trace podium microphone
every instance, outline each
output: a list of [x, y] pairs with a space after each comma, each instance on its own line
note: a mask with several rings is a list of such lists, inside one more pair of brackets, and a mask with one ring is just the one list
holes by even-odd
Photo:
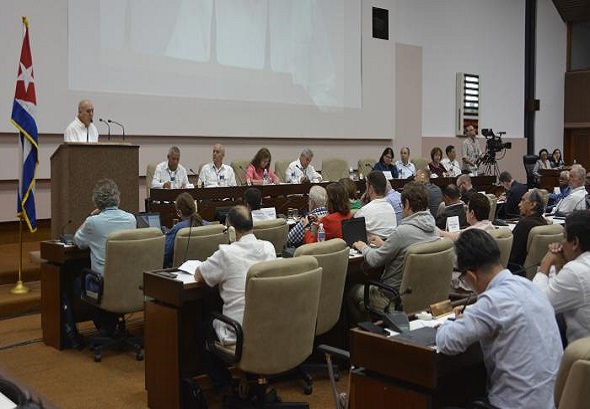
[[122, 136], [124, 142], [125, 140], [125, 130], [124, 126], [120, 123], [116, 121], [109, 119], [107, 119], [108, 124], [109, 123], [113, 123], [121, 127], [122, 129]]
[[59, 236], [59, 239], [62, 243], [67, 244], [74, 244], [73, 239], [73, 234], [69, 233], [65, 233], [66, 227], [72, 223], [72, 221], [70, 218], [62, 227], [61, 232]]
[[99, 122], [102, 122], [106, 124], [108, 128], [108, 139], [110, 142], [111, 136], [111, 131], [110, 124], [102, 118], [99, 118]]
[[191, 168], [189, 168], [189, 170], [194, 176], [198, 176], [198, 174]]

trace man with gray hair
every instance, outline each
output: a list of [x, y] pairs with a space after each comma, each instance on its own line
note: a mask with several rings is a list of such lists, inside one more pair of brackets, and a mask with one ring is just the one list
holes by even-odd
[[559, 181], [559, 193], [551, 192], [548, 195], [549, 202], [550, 206], [547, 207], [547, 212], [552, 211], [559, 202], [565, 198], [571, 193], [571, 189], [569, 185], [569, 170], [564, 170], [560, 172]]
[[[328, 211], [326, 207], [327, 197], [326, 189], [323, 186], [315, 185], [310, 188], [308, 199], [308, 207], [309, 211], [308, 215], [313, 215], [318, 219], [328, 214]], [[290, 230], [287, 237], [287, 247], [298, 247], [303, 243], [304, 231], [305, 227], [304, 222], [305, 218], [301, 218]]]
[[571, 193], [559, 203], [556, 206], [556, 214], [567, 216], [575, 210], [582, 210], [586, 209], [585, 197], [587, 193], [585, 188], [586, 174], [586, 170], [580, 165], [573, 165], [570, 170], [569, 175], [569, 185], [571, 189]]
[[213, 147], [212, 158], [212, 162], [203, 165], [199, 172], [198, 185], [200, 187], [234, 186], [237, 185], [234, 172], [231, 166], [224, 164], [223, 160], [225, 156], [225, 147], [221, 144], [215, 144]]
[[179, 164], [180, 156], [180, 151], [177, 146], [173, 146], [169, 150], [166, 161], [159, 163], [155, 169], [153, 178], [151, 182], [151, 187], [154, 188], [175, 189], [192, 187], [188, 179], [188, 176], [185, 168]]
[[299, 159], [291, 162], [287, 169], [285, 176], [286, 183], [322, 182], [322, 177], [314, 168], [311, 164], [314, 155], [312, 150], [308, 147], [306, 147], [301, 152]]
[[81, 100], [78, 105], [78, 112], [76, 117], [73, 122], [71, 122], [64, 132], [64, 142], [98, 142], [99, 135], [96, 127], [93, 123], [94, 108], [92, 102], [88, 100]]

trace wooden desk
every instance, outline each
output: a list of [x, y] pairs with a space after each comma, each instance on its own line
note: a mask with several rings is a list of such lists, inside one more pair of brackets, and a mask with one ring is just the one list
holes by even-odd
[[41, 309], [42, 335], [44, 343], [57, 349], [63, 349], [61, 301], [64, 294], [68, 294], [77, 319], [81, 320], [87, 317], [86, 309], [82, 307], [82, 302], [72, 297], [73, 291], [73, 282], [76, 276], [86, 267], [90, 267], [90, 257], [89, 250], [82, 250], [74, 246], [67, 246], [55, 241], [42, 241], [40, 245], [40, 254], [42, 259], [47, 260], [41, 266]]
[[554, 187], [558, 187], [560, 185], [559, 181], [559, 177], [562, 170], [556, 168], [554, 169], [538, 169], [541, 176], [539, 184], [539, 188], [546, 189], [549, 193], [553, 193]]
[[436, 353], [434, 349], [417, 346], [353, 328], [350, 333], [350, 352], [351, 364], [364, 370], [356, 370], [351, 374], [350, 397], [350, 409], [390, 408], [394, 406], [407, 409], [430, 408], [438, 408], [446, 406], [461, 405], [485, 394], [486, 374], [479, 345], [473, 345], [464, 353], [453, 357]]

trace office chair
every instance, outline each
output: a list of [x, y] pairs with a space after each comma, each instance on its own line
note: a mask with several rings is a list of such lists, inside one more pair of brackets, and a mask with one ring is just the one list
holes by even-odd
[[[133, 312], [142, 311], [144, 307], [144, 295], [142, 289], [144, 272], [159, 269], [163, 265], [165, 237], [159, 228], [144, 228], [142, 229], [129, 229], [116, 231], [108, 235], [105, 247], [106, 249], [104, 270], [102, 275], [90, 270], [85, 270], [82, 277], [82, 292], [81, 299], [99, 309], [116, 314], [118, 318], [117, 333], [113, 336], [103, 336], [99, 335], [91, 338], [90, 343], [94, 351], [94, 361], [101, 362], [103, 350], [124, 347], [131, 348], [135, 351], [137, 360], [143, 360], [143, 337], [130, 337], [126, 330], [125, 314]], [[87, 290], [86, 285], [87, 278], [98, 286], [98, 292]]]
[[265, 403], [273, 395], [267, 391], [268, 383], [266, 376], [280, 374], [297, 367], [311, 354], [314, 342], [322, 276], [322, 269], [315, 258], [311, 256], [296, 257], [264, 261], [251, 266], [246, 277], [244, 318], [242, 324], [218, 313], [213, 313], [213, 320], [219, 320], [230, 326], [236, 334], [236, 345], [222, 345], [214, 336], [208, 337], [207, 348], [228, 364], [235, 364], [240, 370], [249, 374], [255, 374], [257, 378], [254, 385], [242, 382], [239, 389], [239, 396], [231, 396], [233, 405], [239, 404], [239, 399], [252, 398], [257, 401], [259, 407], [273, 407], [308, 408], [307, 403]]
[[534, 168], [536, 163], [539, 158], [538, 155], [533, 154], [531, 155], [523, 155], [523, 164], [526, 172], [527, 180], [527, 185], [529, 188], [533, 188], [537, 187], [537, 182], [535, 177], [533, 173]]
[[287, 181], [287, 177], [286, 172], [288, 168], [288, 167], [291, 162], [287, 160], [284, 160], [280, 161], [275, 161], [275, 174], [279, 176], [283, 181]]
[[414, 164], [416, 170], [423, 169], [428, 169], [428, 164], [429, 162], [430, 161], [425, 158], [420, 157], [416, 157], [411, 159], [410, 162]]
[[342, 159], [336, 158], [329, 158], [322, 161], [322, 167], [321, 174], [324, 181], [337, 181], [342, 178], [349, 177], [349, 173], [348, 162]]
[[[327, 241], [302, 245], [295, 250], [294, 257], [306, 255], [310, 255], [316, 258], [319, 266], [323, 268], [320, 292], [320, 300], [316, 328], [316, 338], [328, 332], [335, 326], [339, 319], [342, 308], [342, 303], [348, 268], [349, 248], [345, 241], [339, 238], [335, 238]], [[311, 394], [313, 389], [313, 380], [307, 371], [316, 369], [327, 369], [325, 364], [320, 365], [308, 364], [303, 364], [300, 369], [302, 370], [305, 383], [304, 390], [305, 394]], [[334, 366], [333, 370], [337, 373], [338, 369]]]
[[490, 206], [490, 210], [488, 218], [488, 220], [493, 221], [495, 218], [497, 207], [497, 199], [496, 195], [488, 193], [486, 196], [488, 198]]
[[532, 228], [529, 233], [527, 241], [527, 255], [524, 264], [526, 277], [532, 279], [536, 273], [538, 265], [547, 252], [549, 244], [562, 241], [564, 236], [564, 229], [562, 225], [558, 224], [552, 224], [548, 225], [538, 226]]
[[179, 229], [177, 233], [174, 244], [174, 248], [173, 267], [177, 267], [187, 260], [197, 260], [204, 261], [218, 249], [220, 244], [228, 244], [228, 237], [224, 232], [224, 226], [220, 224], [212, 224], [210, 225]]
[[246, 170], [250, 162], [250, 160], [238, 160], [230, 162], [230, 166], [233, 168], [237, 185], [247, 185]]
[[587, 387], [590, 382], [590, 338], [582, 338], [572, 343], [565, 349], [555, 383], [554, 400], [556, 407], [560, 409], [580, 409], [590, 407], [590, 389]]
[[280, 256], [284, 247], [285, 246], [288, 232], [288, 226], [285, 219], [281, 218], [270, 220], [261, 220], [253, 222], [253, 233], [257, 239], [269, 241], [274, 245], [277, 255]]
[[359, 175], [362, 174], [366, 177], [373, 169], [376, 163], [376, 160], [369, 158], [362, 158], [358, 160], [358, 162], [357, 167]]
[[158, 163], [149, 163], [147, 166], [146, 171], [145, 182], [146, 186], [146, 190], [145, 207], [146, 211], [147, 211], [149, 199], [150, 199], [150, 193], [151, 185], [157, 164]]
[[499, 247], [501, 255], [500, 256], [501, 262], [504, 268], [507, 268], [510, 255], [512, 247], [513, 240], [513, 236], [512, 231], [508, 228], [498, 228], [487, 232], [495, 239], [495, 240]]

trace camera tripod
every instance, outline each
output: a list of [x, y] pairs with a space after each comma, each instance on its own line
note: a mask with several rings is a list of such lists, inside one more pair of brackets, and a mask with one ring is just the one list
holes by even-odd
[[487, 157], [482, 160], [480, 167], [481, 171], [480, 173], [484, 175], [497, 176], [495, 177], [499, 179], [500, 173], [497, 161], [493, 158], [491, 158]]

